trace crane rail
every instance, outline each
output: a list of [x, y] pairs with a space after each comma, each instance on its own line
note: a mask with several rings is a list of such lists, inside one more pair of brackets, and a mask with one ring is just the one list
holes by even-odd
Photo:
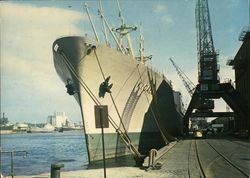
[[246, 173], [240, 168], [230, 160], [224, 155], [220, 152], [213, 146], [208, 142], [206, 141], [207, 144], [217, 153], [226, 161], [232, 166], [240, 172], [247, 177], [248, 177], [250, 176]]
[[[234, 168], [244, 176], [247, 177], [249, 177], [248, 173], [247, 173], [240, 168], [230, 160], [224, 155], [220, 152], [212, 145], [207, 141], [205, 139], [204, 143], [205, 141], [209, 147], [213, 149], [212, 150], [218, 154], [218, 156], [219, 156], [231, 166]], [[197, 141], [195, 139], [195, 151], [197, 159], [197, 161], [199, 165], [199, 169], [201, 170], [201, 174], [203, 174], [201, 176], [205, 178], [207, 177], [206, 174], [204, 167], [201, 163], [201, 159], [199, 154], [197, 145]]]
[[232, 140], [226, 140], [228, 141], [241, 146], [245, 148], [246, 148], [250, 149], [250, 146], [248, 146], [244, 144], [237, 142], [236, 142]]
[[202, 166], [200, 157], [198, 153], [197, 141], [195, 139], [195, 152], [196, 156], [200, 171], [202, 175], [200, 175], [204, 178], [206, 178], [206, 175], [204, 170]]

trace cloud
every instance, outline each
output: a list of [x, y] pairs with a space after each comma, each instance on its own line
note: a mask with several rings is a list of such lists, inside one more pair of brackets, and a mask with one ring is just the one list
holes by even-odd
[[[75, 25], [80, 21], [87, 19], [82, 13], [58, 8], [48, 7], [38, 7], [29, 5], [25, 5], [4, 3], [1, 8], [2, 24], [1, 56], [2, 60], [2, 75], [10, 81], [16, 78], [24, 81], [31, 78], [35, 81], [41, 81], [45, 80], [51, 83], [45, 83], [44, 86], [49, 86], [56, 81], [48, 80], [52, 75], [56, 75], [53, 64], [53, 60], [51, 48], [53, 41], [60, 36], [71, 34], [81, 34], [81, 30]], [[42, 87], [41, 83], [37, 82], [37, 86]], [[46, 90], [44, 90], [45, 94]]]
[[[8, 55], [10, 53], [19, 54], [28, 59], [37, 60], [34, 56], [39, 58], [43, 57], [44, 52], [49, 52], [50, 54], [51, 45], [53, 41], [60, 36], [71, 34], [81, 34], [81, 31], [77, 28], [76, 23], [86, 18], [81, 13], [63, 9], [58, 8], [46, 7], [37, 7], [29, 5], [24, 5], [3, 3], [1, 8], [2, 26], [1, 28], [2, 32], [2, 47]], [[30, 47], [30, 51], [25, 54], [24, 52]]]
[[160, 20], [164, 23], [169, 24], [173, 23], [173, 20], [169, 15], [165, 15], [161, 17]]
[[229, 7], [229, 8], [237, 6], [239, 4], [239, 0], [230, 0], [226, 1], [227, 3], [227, 7]]
[[155, 13], [159, 13], [158, 14], [163, 12], [166, 11], [166, 6], [162, 5], [156, 5], [154, 11]]
[[40, 75], [44, 75], [49, 73], [48, 68], [49, 61], [52, 61], [52, 54], [51, 47], [54, 40], [60, 36], [71, 34], [82, 34], [81, 30], [75, 25], [80, 21], [85, 19], [85, 16], [78, 12], [58, 8], [46, 7], [37, 7], [29, 5], [3, 3], [1, 9], [2, 24], [1, 31], [2, 29], [1, 50], [2, 52], [1, 57], [3, 61], [3, 67], [5, 67], [4, 74], [6, 75], [13, 74], [11, 69], [15, 68], [15, 73], [19, 73], [22, 75], [30, 76], [30, 71], [34, 69], [31, 76]]
[[172, 24], [174, 22], [171, 16], [167, 11], [167, 7], [163, 5], [156, 5], [154, 9], [154, 13], [158, 14], [156, 15], [160, 15], [160, 16], [159, 18], [162, 23], [167, 24]]
[[236, 30], [232, 27], [231, 27], [227, 29], [227, 32], [230, 33], [234, 33], [235, 31]]
[[[36, 115], [36, 118], [46, 117], [46, 112], [52, 112], [56, 109], [64, 108], [65, 111], [70, 111], [64, 103], [77, 104], [71, 97], [66, 97], [65, 90], [62, 83], [56, 73], [53, 65], [52, 44], [58, 37], [73, 34], [83, 35], [85, 33], [76, 25], [87, 20], [86, 16], [79, 12], [66, 9], [51, 7], [38, 7], [26, 4], [9, 3], [5, 2], [1, 4], [1, 73], [2, 83], [1, 87], [2, 99], [2, 106], [5, 111], [12, 114], [12, 119], [16, 119], [21, 115], [28, 120]], [[22, 106], [16, 103], [23, 103], [28, 106], [25, 111], [22, 109], [17, 109]], [[73, 113], [80, 112], [71, 110], [71, 114]], [[16, 110], [13, 112], [13, 106], [16, 106]], [[74, 118], [80, 115], [74, 114]], [[37, 110], [39, 107], [43, 112]], [[33, 110], [32, 106], [36, 106]], [[59, 100], [61, 102], [55, 102]], [[40, 121], [44, 122], [45, 120]]]

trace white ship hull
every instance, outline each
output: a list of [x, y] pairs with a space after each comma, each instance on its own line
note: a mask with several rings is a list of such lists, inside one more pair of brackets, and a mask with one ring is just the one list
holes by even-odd
[[[172, 89], [167, 80], [141, 63], [129, 56], [124, 54], [117, 50], [83, 37], [72, 36], [61, 38], [55, 41], [53, 45], [54, 62], [56, 70], [65, 85], [71, 84], [76, 90], [74, 96], [80, 106], [83, 118], [84, 128], [90, 162], [97, 160], [102, 159], [102, 150], [100, 134], [102, 130], [95, 128], [94, 106], [98, 104], [104, 105], [108, 105], [108, 111], [110, 117], [122, 132], [126, 131], [130, 137], [131, 141], [141, 154], [147, 154], [150, 149], [163, 147], [165, 143], [163, 137], [169, 139], [182, 134], [180, 114], [177, 112]], [[106, 157], [110, 158], [130, 154], [130, 152], [127, 147], [119, 137], [114, 126], [113, 128], [111, 122], [109, 128], [104, 128], [105, 136]], [[109, 77], [109, 85], [113, 84], [111, 89], [111, 94], [102, 92], [101, 84]]]

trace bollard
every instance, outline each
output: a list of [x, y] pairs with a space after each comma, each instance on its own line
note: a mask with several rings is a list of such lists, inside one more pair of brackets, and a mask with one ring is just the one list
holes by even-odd
[[155, 157], [156, 157], [158, 153], [156, 149], [151, 149], [149, 153], [149, 167], [154, 167], [155, 161]]
[[59, 163], [54, 163], [52, 164], [51, 165], [51, 178], [60, 178], [60, 169], [65, 166], [63, 165], [65, 164]]

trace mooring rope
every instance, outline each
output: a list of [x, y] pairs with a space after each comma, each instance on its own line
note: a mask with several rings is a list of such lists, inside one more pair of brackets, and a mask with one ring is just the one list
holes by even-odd
[[[122, 120], [121, 116], [119, 112], [116, 104], [113, 98], [112, 93], [109, 93], [113, 104], [117, 113], [118, 117], [123, 128], [125, 133], [127, 134], [127, 132]], [[98, 57], [95, 49], [94, 48], [94, 53], [99, 67], [103, 77], [104, 82], [106, 80], [103, 70]]]
[[[168, 136], [170, 138], [174, 138], [174, 136], [166, 131], [165, 133], [167, 137]], [[154, 89], [154, 93], [152, 94], [156, 99], [156, 92]], [[154, 76], [153, 74], [153, 70], [151, 69], [150, 68], [151, 72], [151, 76], [153, 76]], [[148, 70], [148, 77], [150, 80], [150, 73]], [[160, 113], [157, 107], [156, 106], [157, 113]], [[154, 81], [153, 80], [153, 77], [152, 77], [152, 82], [149, 82], [152, 84], [150, 85], [155, 85], [151, 83]], [[156, 74], [155, 76], [155, 80], [156, 82]], [[155, 101], [157, 105], [157, 100], [155, 100]], [[153, 86], [151, 86], [152, 87], [153, 89]]]
[[[140, 156], [140, 154], [132, 143], [130, 138], [125, 127], [120, 114], [118, 110], [117, 106], [115, 102], [112, 94], [110, 93], [109, 93], [113, 104], [117, 113], [119, 119], [125, 133], [122, 132], [122, 136], [125, 136], [124, 140], [125, 139], [126, 139], [128, 143], [127, 143], [130, 148], [135, 152], [136, 152], [136, 155], [139, 156]], [[98, 63], [98, 65], [102, 74], [104, 80], [106, 79], [101, 65], [95, 49], [94, 48], [94, 53]]]
[[[154, 119], [159, 130], [165, 143], [166, 144], [170, 143], [169, 142], [163, 132], [161, 128], [157, 118], [156, 117], [152, 107], [150, 104], [149, 99], [145, 91], [144, 93], [145, 95], [148, 103], [149, 105], [149, 107]], [[138, 67], [137, 67], [139, 75], [141, 82], [143, 82], [141, 74]], [[153, 92], [153, 89], [151, 86], [151, 83], [150, 86], [152, 91], [150, 92]], [[153, 93], [152, 94], [152, 99], [153, 97]]]
[[[81, 76], [80, 78], [70, 62], [68, 60], [66, 56], [63, 51], [60, 51], [60, 53], [63, 57], [63, 59], [65, 63], [69, 69], [80, 83], [81, 85], [84, 89], [94, 102], [97, 105], [101, 105], [99, 101], [98, 100], [87, 86], [85, 82], [81, 79]], [[110, 116], [109, 115], [111, 125], [115, 128], [115, 127], [119, 127], [118, 126]]]
[[127, 82], [134, 73], [136, 71], [137, 67], [139, 64], [137, 64], [137, 65], [131, 73], [127, 78], [120, 89], [117, 93], [115, 97], [115, 100], [117, 98], [120, 93], [120, 92], [126, 84]]
[[[67, 66], [69, 69], [80, 83], [80, 84], [91, 98], [94, 102], [97, 105], [101, 105], [101, 104], [97, 98], [94, 95], [87, 85], [77, 73], [72, 65], [67, 58], [65, 54], [62, 50], [59, 50], [59, 54], [61, 54], [63, 58], [64, 62]], [[109, 114], [109, 121], [114, 128], [118, 134], [122, 139], [127, 146], [128, 146], [129, 150], [138, 157], [142, 156], [140, 154], [131, 142], [131, 141], [128, 135], [124, 133], [120, 130], [118, 125], [115, 122]]]

